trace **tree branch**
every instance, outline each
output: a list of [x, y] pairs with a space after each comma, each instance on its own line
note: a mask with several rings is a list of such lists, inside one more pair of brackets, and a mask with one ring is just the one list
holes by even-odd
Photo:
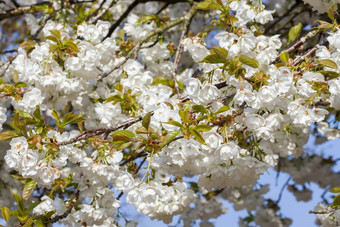
[[126, 10], [120, 17], [110, 28], [108, 32], [108, 33], [104, 39], [104, 40], [109, 37], [111, 36], [114, 31], [121, 23], [129, 14], [139, 3], [140, 2], [139, 0], [135, 0]]
[[112, 73], [114, 71], [119, 68], [124, 64], [125, 64], [128, 59], [133, 56], [133, 54], [141, 48], [142, 44], [146, 42], [148, 40], [155, 35], [163, 32], [187, 20], [192, 17], [192, 15], [196, 13], [198, 9], [197, 8], [197, 4], [194, 4], [187, 14], [177, 19], [170, 22], [164, 26], [160, 28], [158, 28], [152, 31], [144, 38], [136, 43], [135, 47], [131, 50], [125, 58], [125, 60], [123, 61], [108, 72], [105, 73], [100, 77], [97, 79], [100, 80], [106, 77]]
[[67, 217], [71, 212], [73, 208], [79, 197], [80, 192], [78, 191], [77, 191], [74, 198], [72, 199], [71, 203], [68, 208], [63, 214], [56, 216], [48, 221], [47, 223], [54, 223], [62, 219]]

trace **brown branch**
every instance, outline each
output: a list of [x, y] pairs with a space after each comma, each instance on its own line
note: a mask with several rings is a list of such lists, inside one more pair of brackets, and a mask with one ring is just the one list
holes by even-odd
[[34, 4], [25, 6], [21, 6], [13, 9], [6, 10], [6, 12], [1, 14], [0, 15], [0, 21], [4, 19], [10, 18], [12, 17], [19, 16], [24, 14], [29, 13], [37, 6], [45, 5], [50, 6], [52, 6], [52, 2], [46, 1], [42, 2], [41, 2]]
[[73, 208], [79, 197], [80, 192], [78, 191], [77, 191], [74, 198], [72, 199], [71, 203], [68, 208], [63, 214], [55, 216], [55, 217], [47, 221], [47, 223], [54, 223], [58, 221], [67, 217], [71, 212]]
[[294, 61], [292, 65], [292, 66], [296, 66], [300, 63], [307, 57], [313, 54], [318, 49], [316, 46], [312, 48], [306, 52], [307, 53], [303, 55], [301, 56], [300, 56], [295, 60]]
[[[127, 128], [132, 125], [142, 120], [144, 118], [141, 116], [137, 118], [132, 120], [127, 121], [123, 123], [118, 126], [109, 128], [102, 128], [87, 130], [83, 132], [74, 138], [68, 141], [53, 143], [59, 146], [61, 145], [65, 145], [70, 144], [83, 140], [96, 136], [102, 135], [103, 134], [107, 134], [118, 130], [122, 128]], [[153, 115], [153, 112], [151, 112], [151, 115]]]
[[[134, 174], [135, 175], [138, 173], [142, 166], [145, 162], [147, 158], [146, 156], [135, 171]], [[124, 193], [123, 190], [118, 196], [116, 199], [119, 200]]]
[[298, 6], [301, 4], [301, 1], [298, 1], [289, 9], [281, 16], [279, 16], [279, 18], [265, 28], [265, 30], [266, 32], [270, 30], [271, 29], [276, 26], [277, 22], [278, 23], [288, 16], [290, 16], [296, 8]]
[[175, 86], [176, 91], [179, 98], [180, 98], [180, 92], [177, 79], [177, 72], [180, 60], [183, 50], [183, 44], [182, 42], [185, 38], [187, 34], [192, 20], [195, 15], [195, 13], [193, 13], [185, 20], [183, 26], [184, 26], [184, 30], [182, 32], [177, 49], [174, 61], [173, 78], [173, 79]]
[[192, 17], [192, 15], [196, 13], [198, 9], [197, 8], [197, 4], [194, 4], [187, 14], [175, 20], [169, 22], [169, 23], [164, 26], [160, 28], [158, 28], [152, 31], [144, 38], [136, 43], [135, 47], [131, 50], [122, 62], [116, 66], [111, 70], [110, 71], [105, 73], [96, 80], [100, 80], [106, 77], [111, 74], [111, 73], [117, 69], [118, 69], [124, 64], [125, 64], [128, 59], [134, 55], [136, 51], [137, 51], [141, 48], [142, 44], [149, 40], [149, 39], [155, 35], [163, 32], [187, 20]]
[[99, 7], [93, 12], [89, 15], [86, 17], [85, 21], [89, 21], [91, 17], [95, 16], [99, 11], [100, 10], [101, 10], [103, 6], [106, 2], [106, 0], [103, 0]]
[[109, 28], [109, 32], [108, 33], [104, 39], [104, 40], [109, 37], [111, 36], [114, 31], [121, 23], [129, 14], [139, 3], [140, 2], [139, 0], [135, 0], [132, 4], [130, 4], [128, 8], [126, 10], [114, 24]]
[[11, 1], [16, 8], [20, 7], [20, 5], [15, 1], [17, 0], [11, 0]]
[[50, 14], [39, 28], [32, 37], [33, 40], [37, 39], [37, 38], [39, 34], [45, 26], [47, 22], [53, 18], [57, 13], [58, 12], [62, 10], [63, 8], [64, 7], [59, 8], [61, 9], [55, 10]]
[[315, 36], [319, 30], [317, 29], [315, 30], [313, 30], [309, 32], [304, 36], [300, 38], [297, 42], [294, 43], [289, 47], [281, 51], [276, 58], [276, 60], [279, 60], [281, 54], [285, 52], [289, 53], [290, 52], [291, 52], [295, 50], [302, 45], [308, 40]]
[[106, 12], [116, 3], [117, 3], [117, 0], [112, 0], [111, 4], [102, 12], [99, 14], [101, 15], [99, 15], [92, 21], [89, 22], [94, 23], [95, 23], [100, 19], [101, 19], [103, 15], [105, 15]]
[[335, 212], [335, 211], [340, 209], [340, 207], [336, 207], [331, 209], [325, 210], [314, 211], [310, 210], [309, 213], [312, 214], [329, 214]]

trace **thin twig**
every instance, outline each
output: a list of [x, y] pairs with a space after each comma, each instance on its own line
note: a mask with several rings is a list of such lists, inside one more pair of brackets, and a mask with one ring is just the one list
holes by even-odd
[[126, 10], [120, 17], [109, 29], [108, 33], [104, 39], [104, 40], [109, 37], [111, 36], [114, 31], [121, 23], [129, 14], [139, 3], [139, 0], [135, 0], [132, 4], [130, 4], [128, 8]]
[[63, 214], [55, 216], [55, 217], [47, 221], [47, 223], [54, 223], [62, 219], [67, 217], [71, 212], [73, 208], [79, 197], [80, 192], [78, 191], [77, 191], [74, 198], [72, 199], [71, 203], [68, 208]]
[[277, 205], [280, 201], [283, 193], [283, 192], [285, 188], [289, 183], [289, 181], [290, 181], [292, 177], [289, 177], [285, 183], [282, 187], [280, 191], [279, 197], [278, 198], [276, 202]]
[[194, 4], [187, 14], [175, 20], [171, 21], [167, 24], [164, 26], [160, 28], [158, 28], [152, 31], [144, 38], [136, 43], [135, 47], [130, 51], [123, 61], [116, 66], [111, 70], [110, 71], [105, 73], [101, 76], [99, 76], [97, 80], [100, 80], [106, 77], [111, 74], [111, 73], [117, 69], [119, 69], [122, 65], [126, 63], [128, 59], [134, 55], [136, 51], [137, 51], [141, 48], [142, 44], [149, 40], [149, 39], [155, 35], [163, 32], [179, 24], [192, 17], [193, 13], [194, 15], [198, 9], [197, 8], [197, 4]]
[[278, 23], [288, 16], [292, 14], [294, 9], [296, 9], [296, 7], [301, 3], [298, 1], [290, 8], [281, 16], [278, 16], [280, 17], [264, 29], [267, 31], [269, 31], [274, 27], [275, 27], [277, 23]]
[[[144, 157], [143, 161], [142, 161], [136, 170], [135, 169], [134, 175], [138, 173], [142, 166], [145, 162], [147, 158], [148, 157]], [[116, 199], [119, 200], [124, 193], [123, 190], [118, 196]]]
[[304, 36], [299, 39], [298, 41], [294, 43], [289, 47], [281, 51], [280, 52], [276, 58], [277, 61], [279, 59], [281, 54], [285, 52], [289, 53], [290, 52], [291, 52], [295, 50], [302, 45], [308, 40], [312, 38], [318, 31], [318, 29], [314, 29], [316, 30], [313, 30], [309, 32]]
[[96, 15], [99, 11], [100, 10], [101, 10], [103, 6], [106, 2], [106, 0], [103, 0], [100, 5], [96, 10], [86, 17], [85, 21], [89, 21], [90, 19], [91, 18]]

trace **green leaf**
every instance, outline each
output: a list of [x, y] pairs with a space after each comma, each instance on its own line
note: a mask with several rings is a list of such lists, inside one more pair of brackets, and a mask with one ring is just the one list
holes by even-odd
[[139, 127], [137, 128], [136, 128], [135, 132], [138, 134], [147, 134], [148, 132], [149, 131], [145, 128], [143, 127]]
[[255, 68], [259, 68], [260, 65], [259, 64], [257, 60], [249, 57], [245, 55], [241, 55], [239, 58], [240, 62], [242, 62], [242, 63], [252, 67]]
[[221, 8], [222, 7], [218, 5], [218, 4], [210, 2], [209, 0], [205, 0], [207, 1], [200, 2], [197, 6], [198, 9], [202, 10], [217, 9]]
[[336, 207], [340, 206], [340, 195], [337, 195], [334, 199], [332, 204], [331, 205], [332, 207]]
[[151, 112], [148, 113], [143, 117], [142, 122], [143, 128], [144, 126], [147, 130], [149, 128], [151, 116]]
[[49, 219], [56, 211], [54, 209], [53, 211], [47, 212], [45, 215], [45, 217]]
[[206, 56], [201, 62], [212, 63], [212, 64], [219, 63], [226, 63], [228, 60], [228, 51], [223, 48], [217, 47], [213, 47], [210, 51], [210, 55]]
[[332, 25], [334, 24], [329, 23], [325, 21], [318, 20], [316, 21], [320, 23], [320, 24], [317, 28], [321, 30], [326, 30], [334, 26]]
[[179, 81], [177, 81], [178, 83], [178, 87], [181, 91], [182, 90], [184, 89], [184, 85], [183, 82]]
[[19, 212], [24, 210], [23, 200], [22, 199], [19, 195], [15, 193], [10, 189], [11, 192], [18, 206], [18, 208]]
[[186, 110], [182, 111], [184, 110], [179, 110], [179, 114], [181, 118], [182, 121], [184, 122], [188, 122], [190, 118], [188, 111]]
[[79, 52], [79, 50], [76, 44], [74, 44], [74, 43], [69, 41], [65, 41], [63, 44], [68, 47], [69, 47], [75, 52]]
[[17, 71], [15, 70], [13, 73], [12, 78], [15, 83], [18, 83], [19, 81], [19, 76]]
[[53, 116], [55, 120], [60, 121], [59, 119], [59, 115], [57, 111], [54, 109], [52, 111], [52, 116]]
[[171, 120], [173, 121], [165, 122], [165, 124], [168, 124], [173, 125], [179, 127], [183, 127], [182, 124], [177, 121]]
[[333, 5], [329, 8], [328, 12], [328, 16], [333, 22], [334, 20], [334, 10], [335, 4], [331, 4]]
[[303, 26], [300, 22], [299, 24], [298, 24], [294, 26], [289, 30], [288, 37], [288, 43], [290, 43], [298, 38], [301, 32], [301, 30]]
[[204, 114], [208, 114], [209, 112], [208, 111], [204, 106], [200, 105], [195, 105], [191, 107], [193, 108], [192, 109], [196, 111]]
[[287, 52], [282, 52], [284, 53], [280, 54], [280, 59], [285, 63], [287, 63], [289, 58], [289, 53]]
[[9, 140], [15, 137], [19, 137], [21, 135], [14, 131], [6, 131], [1, 133], [0, 134], [0, 141], [7, 140]]
[[229, 110], [231, 108], [228, 106], [223, 106], [214, 114], [218, 114]]
[[112, 137], [123, 136], [124, 136], [131, 139], [134, 138], [135, 138], [135, 134], [132, 132], [128, 130], [121, 130], [117, 131], [111, 134]]
[[191, 133], [195, 138], [195, 139], [204, 145], [206, 145], [206, 144], [203, 138], [200, 133], [196, 130], [194, 129], [189, 130], [191, 131]]
[[329, 192], [334, 193], [340, 193], [340, 187], [336, 187], [329, 189]]
[[27, 209], [28, 212], [32, 211], [33, 209], [41, 203], [41, 201], [37, 201], [35, 202], [30, 204]]
[[4, 84], [4, 82], [3, 78], [0, 77], [0, 84]]
[[73, 124], [81, 122], [82, 122], [86, 119], [79, 114], [73, 114], [73, 112], [70, 112], [64, 116], [62, 123], [65, 125], [69, 124]]
[[118, 36], [123, 42], [125, 39], [125, 32], [122, 28], [120, 31], [119, 29]]
[[33, 119], [33, 117], [28, 113], [24, 111], [20, 110], [15, 110], [15, 114], [16, 113], [20, 114], [18, 115], [24, 118]]
[[61, 42], [54, 36], [45, 36], [44, 38], [48, 40], [50, 40], [56, 43], [57, 43]]
[[50, 33], [59, 40], [61, 40], [61, 34], [59, 30], [50, 30]]
[[43, 120], [43, 118], [41, 114], [40, 106], [38, 105], [37, 105], [35, 110], [33, 114], [34, 117], [39, 120]]
[[5, 207], [1, 207], [1, 213], [3, 218], [6, 222], [7, 224], [11, 215], [11, 212], [9, 208]]
[[194, 129], [197, 130], [198, 132], [205, 131], [210, 131], [212, 128], [210, 126], [206, 125], [199, 125]]
[[228, 53], [229, 54], [227, 50], [223, 48], [219, 47], [212, 47], [211, 51], [212, 51], [217, 54], [221, 57], [225, 59], [229, 58], [228, 57]]
[[27, 200], [33, 192], [35, 188], [35, 187], [37, 184], [38, 183], [33, 180], [28, 180], [30, 181], [27, 181], [24, 187], [22, 194], [22, 198], [25, 200]]
[[15, 85], [16, 88], [27, 87], [27, 84], [24, 82], [17, 82]]
[[339, 69], [338, 68], [337, 64], [333, 61], [329, 59], [323, 59], [319, 61], [320, 63], [321, 64], [327, 67], [335, 69]]
[[323, 75], [325, 78], [325, 80], [328, 80], [336, 78], [340, 76], [340, 74], [336, 72], [332, 71], [317, 71], [322, 74], [323, 74]]
[[153, 80], [152, 85], [156, 85], [160, 84], [168, 86], [171, 84], [169, 84], [170, 82], [168, 78], [161, 76], [157, 76], [159, 77], [155, 77]]
[[34, 223], [36, 227], [45, 227], [45, 224], [40, 220], [33, 220], [33, 224]]
[[118, 147], [115, 148], [119, 151], [129, 147], [132, 143], [131, 141], [126, 141], [128, 142], [120, 143]]
[[161, 149], [162, 148], [168, 144], [174, 139], [176, 138], [176, 136], [181, 132], [177, 131], [173, 131], [173, 132], [168, 133], [164, 139], [160, 144]]

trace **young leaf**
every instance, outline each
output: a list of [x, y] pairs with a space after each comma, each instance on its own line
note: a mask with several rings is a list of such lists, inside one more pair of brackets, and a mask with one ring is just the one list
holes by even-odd
[[0, 141], [7, 140], [9, 140], [15, 137], [19, 137], [21, 135], [14, 131], [6, 131], [1, 133], [0, 134]]
[[30, 180], [28, 181], [27, 181], [23, 190], [22, 194], [22, 198], [25, 200], [27, 200], [33, 192], [35, 187], [37, 183], [38, 182], [33, 181], [35, 180]]
[[28, 113], [24, 111], [20, 110], [15, 110], [15, 114], [16, 113], [20, 114], [18, 115], [24, 118], [33, 119], [33, 117]]
[[176, 136], [181, 132], [177, 131], [173, 131], [173, 132], [168, 133], [164, 139], [160, 144], [161, 149], [162, 148], [168, 144], [174, 139], [176, 138]]
[[130, 139], [135, 138], [135, 134], [132, 132], [128, 130], [119, 130], [121, 131], [117, 131], [111, 134], [112, 137], [123, 136], [124, 136]]
[[178, 127], [182, 127], [182, 124], [177, 121], [171, 120], [173, 121], [165, 122], [165, 124], [168, 124], [173, 125]]
[[76, 44], [74, 44], [74, 43], [69, 41], [65, 41], [63, 44], [68, 47], [69, 47], [75, 52], [79, 52], [79, 50]]
[[289, 30], [288, 37], [288, 43], [290, 43], [298, 38], [301, 32], [302, 26], [304, 26], [300, 23], [294, 26]]
[[21, 211], [25, 210], [24, 209], [23, 201], [21, 197], [17, 194], [15, 193], [10, 189], [11, 192], [18, 206], [18, 210]]
[[44, 38], [48, 40], [50, 40], [56, 43], [59, 43], [59, 40], [54, 36], [45, 36]]
[[334, 69], [338, 69], [338, 68], [337, 64], [333, 61], [329, 59], [323, 59], [319, 61], [320, 63], [321, 64], [327, 67]]
[[6, 222], [7, 224], [11, 215], [11, 212], [9, 208], [5, 207], [1, 207], [1, 213], [3, 218]]
[[213, 47], [211, 51], [212, 51], [217, 54], [221, 57], [225, 59], [229, 58], [228, 57], [228, 53], [229, 54], [227, 50], [223, 48], [219, 47]]
[[15, 85], [16, 88], [27, 87], [27, 84], [25, 82], [19, 81], [21, 82], [17, 82]]
[[208, 111], [204, 106], [200, 105], [195, 105], [191, 107], [193, 108], [192, 109], [196, 111], [204, 114], [208, 114], [209, 112]]
[[338, 195], [334, 198], [332, 205], [331, 203], [332, 208], [333, 207], [339, 207], [340, 205], [340, 194]]
[[210, 131], [212, 128], [210, 126], [206, 125], [199, 125], [194, 129], [198, 131], [198, 132], [203, 131]]
[[57, 111], [54, 109], [52, 111], [52, 116], [53, 116], [55, 120], [60, 121], [59, 119], [59, 115]]
[[43, 118], [41, 114], [40, 106], [38, 105], [37, 105], [35, 110], [33, 114], [34, 117], [38, 120], [43, 120]]
[[257, 60], [249, 57], [245, 55], [241, 55], [239, 59], [241, 63], [242, 62], [244, 64], [245, 64], [254, 68], [259, 68], [260, 65], [259, 64]]
[[50, 30], [50, 33], [59, 40], [61, 40], [61, 34], [59, 30]]
[[329, 192], [334, 193], [340, 193], [340, 187], [336, 187], [329, 189]]
[[148, 132], [149, 131], [145, 128], [143, 127], [139, 127], [137, 128], [136, 128], [135, 132], [138, 134], [147, 134]]
[[33, 220], [33, 224], [34, 223], [36, 227], [45, 227], [45, 224], [40, 220]]
[[69, 124], [73, 124], [81, 122], [85, 120], [85, 118], [81, 116], [83, 115], [77, 114], [73, 114], [73, 112], [69, 112], [69, 113], [65, 115], [62, 121], [63, 124], [65, 125]]
[[331, 4], [333, 5], [329, 8], [328, 12], [328, 16], [333, 22], [335, 18], [334, 17], [334, 10], [335, 4]]
[[147, 130], [149, 128], [151, 116], [151, 112], [148, 113], [143, 117], [142, 122], [143, 128], [144, 126]]
[[285, 63], [287, 63], [289, 58], [289, 53], [288, 52], [284, 52], [280, 55], [280, 59]]
[[191, 133], [195, 138], [195, 139], [204, 145], [206, 145], [205, 141], [201, 135], [197, 130], [193, 129], [189, 130], [191, 131]]
[[231, 108], [228, 106], [223, 106], [214, 114], [218, 114], [229, 110]]

